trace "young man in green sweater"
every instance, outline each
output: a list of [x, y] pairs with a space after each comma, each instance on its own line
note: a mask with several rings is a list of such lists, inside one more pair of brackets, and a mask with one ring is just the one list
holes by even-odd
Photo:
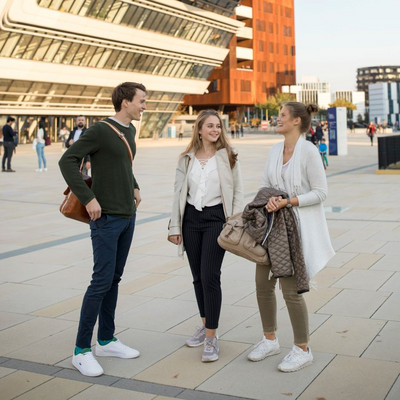
[[[75, 350], [71, 362], [85, 376], [98, 376], [105, 373], [93, 355], [91, 349], [91, 342], [94, 326], [98, 317], [99, 322], [95, 352], [97, 356], [110, 356], [122, 358], [137, 358], [140, 352], [127, 346], [114, 337], [115, 326], [114, 321], [118, 292], [118, 288], [132, 241], [135, 224], [136, 210], [141, 200], [139, 187], [133, 174], [128, 148], [112, 128], [103, 122], [98, 122], [88, 129], [63, 155], [59, 162], [60, 169], [71, 190], [85, 206], [89, 214], [94, 263], [92, 279], [83, 299]], [[140, 120], [141, 114], [146, 108], [146, 89], [142, 84], [127, 82], [118, 86], [113, 90], [112, 99], [116, 114], [105, 120], [124, 134], [134, 158], [136, 151], [135, 138], [136, 130], [130, 121]], [[86, 155], [90, 155], [92, 172], [92, 185], [90, 189], [83, 180], [79, 170], [82, 160]]]

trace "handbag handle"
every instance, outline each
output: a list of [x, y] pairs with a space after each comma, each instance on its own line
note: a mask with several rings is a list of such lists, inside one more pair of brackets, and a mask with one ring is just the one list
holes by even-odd
[[133, 157], [131, 149], [128, 142], [125, 137], [125, 135], [118, 130], [115, 126], [110, 123], [106, 121], [103, 120], [99, 122], [102, 122], [108, 125], [118, 136], [124, 143], [128, 151], [131, 164], [133, 163]]

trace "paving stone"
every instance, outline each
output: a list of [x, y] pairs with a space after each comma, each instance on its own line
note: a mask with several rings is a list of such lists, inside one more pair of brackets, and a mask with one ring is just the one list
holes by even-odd
[[54, 378], [31, 390], [18, 397], [18, 400], [30, 400], [34, 399], [47, 400], [54, 400], [55, 398], [58, 400], [67, 400], [71, 398], [75, 398], [74, 395], [82, 391], [91, 386], [91, 384], [81, 382], [58, 378]]
[[386, 324], [364, 353], [362, 357], [369, 358], [390, 361], [392, 361], [400, 363], [400, 348], [399, 344], [400, 322], [389, 321]]
[[310, 340], [311, 346], [313, 350], [326, 352], [336, 354], [356, 356], [360, 356], [368, 347], [371, 342], [385, 325], [384, 321], [350, 317], [333, 316], [312, 333]]
[[24, 371], [16, 371], [0, 379], [1, 395], [2, 400], [10, 400], [42, 384], [47, 381], [54, 379], [50, 376]]
[[24, 371], [33, 372], [46, 375], [53, 375], [60, 371], [61, 368], [53, 366], [38, 363], [15, 359], [9, 359], [1, 365], [2, 367], [11, 368], [16, 370], [20, 370]]
[[348, 269], [344, 267], [339, 269], [337, 268], [332, 268], [326, 267], [316, 274], [312, 281], [315, 282], [317, 289], [326, 288], [324, 287], [329, 287], [332, 285], [342, 277], [350, 272], [349, 271]]
[[370, 318], [375, 312], [384, 302], [388, 298], [390, 294], [386, 292], [379, 292], [363, 290], [347, 289], [343, 289], [340, 293], [319, 310], [317, 313], [337, 315]]
[[360, 240], [352, 240], [346, 245], [340, 248], [340, 251], [345, 252], [368, 253], [374, 253], [379, 251], [379, 253], [385, 252], [384, 249], [385, 244], [386, 246], [386, 242], [382, 241]]
[[400, 375], [390, 390], [388, 394], [385, 398], [385, 400], [398, 400], [400, 397]]
[[10, 374], [16, 371], [15, 369], [3, 367], [0, 366], [0, 378], [1, 378]]
[[296, 399], [304, 390], [320, 373], [332, 359], [333, 355], [314, 352], [314, 361], [312, 365], [300, 371], [290, 375], [280, 372], [277, 368], [283, 357], [289, 352], [290, 348], [281, 348], [281, 354], [267, 358], [260, 362], [252, 362], [247, 360], [247, 352], [242, 354], [222, 369], [213, 375], [202, 384], [196, 388], [198, 390], [221, 394], [261, 400], [269, 399], [280, 400], [291, 398]]
[[302, 394], [297, 400], [324, 399], [329, 399], [352, 400], [356, 399], [371, 400], [384, 399], [399, 374], [400, 369], [400, 365], [395, 363], [352, 357], [337, 356], [321, 373], [315, 380]]
[[192, 389], [196, 387], [229, 363], [250, 346], [239, 343], [227, 342], [220, 340], [219, 343], [220, 348], [219, 361], [210, 363], [201, 363], [201, 355], [203, 350], [202, 346], [195, 348], [182, 347], [172, 354], [146, 370], [134, 377], [135, 379]]
[[395, 272], [387, 281], [383, 286], [381, 286], [380, 290], [386, 292], [395, 292], [399, 293], [400, 291], [400, 272]]
[[375, 312], [371, 318], [383, 320], [400, 321], [400, 309], [399, 305], [400, 303], [400, 293], [392, 293], [379, 309]]
[[326, 267], [331, 268], [340, 268], [344, 265], [350, 260], [357, 256], [357, 253], [353, 253], [343, 252], [337, 251], [335, 255], [333, 257], [328, 263]]
[[178, 387], [163, 385], [152, 383], [131, 379], [121, 379], [111, 386], [140, 392], [144, 392], [154, 394], [158, 394], [164, 396], [170, 396], [174, 398], [178, 395], [183, 392], [183, 389]]
[[52, 318], [57, 317], [69, 312], [77, 309], [81, 307], [83, 296], [79, 295], [71, 298], [36, 311], [32, 313], [32, 315]]
[[367, 254], [363, 253], [358, 255], [345, 264], [345, 268], [348, 269], [368, 269], [379, 261], [385, 255], [381, 254]]
[[74, 400], [94, 400], [92, 399], [101, 400], [133, 400], [150, 400], [154, 399], [154, 395], [150, 394], [113, 387], [109, 387], [98, 385], [92, 385], [92, 386], [78, 394], [77, 394], [69, 399]]
[[[105, 375], [94, 377], [83, 376], [80, 372], [74, 369], [62, 369], [54, 375], [56, 377], [71, 380], [96, 384], [107, 386], [110, 386], [119, 380], [121, 378]], [[73, 368], [72, 366], [71, 364], [71, 368]]]
[[396, 255], [385, 255], [371, 267], [371, 270], [377, 270], [396, 271], [400, 271], [400, 266], [399, 257]]
[[378, 290], [393, 274], [393, 272], [385, 271], [363, 270], [352, 270], [332, 285], [334, 287], [350, 289], [365, 290]]

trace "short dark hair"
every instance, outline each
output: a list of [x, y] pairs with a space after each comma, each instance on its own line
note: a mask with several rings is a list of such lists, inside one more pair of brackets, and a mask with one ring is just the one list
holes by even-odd
[[121, 105], [123, 100], [126, 99], [131, 102], [136, 94], [136, 90], [139, 89], [146, 93], [146, 89], [143, 84], [132, 82], [125, 82], [115, 87], [112, 93], [112, 100], [114, 107], [115, 111], [118, 112], [121, 110]]
[[12, 122], [16, 121], [14, 120], [16, 119], [10, 116], [8, 116], [7, 119], [7, 123]]

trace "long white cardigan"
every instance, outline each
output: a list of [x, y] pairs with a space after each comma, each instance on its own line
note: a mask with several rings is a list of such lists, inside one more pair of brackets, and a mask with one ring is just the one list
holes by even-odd
[[[217, 167], [221, 186], [222, 202], [226, 218], [238, 212], [243, 211], [243, 192], [239, 161], [237, 161], [234, 168], [231, 169], [228, 156], [226, 149], [221, 149], [216, 152]], [[181, 235], [183, 218], [186, 205], [188, 190], [188, 177], [194, 162], [195, 153], [189, 153], [184, 156], [179, 158], [178, 164], [176, 170], [176, 175], [174, 189], [174, 198], [168, 235]], [[178, 250], [179, 255], [183, 255], [184, 249], [183, 245], [179, 245]]]
[[[293, 208], [298, 218], [303, 252], [307, 271], [310, 279], [320, 271], [335, 254], [331, 243], [322, 202], [326, 199], [328, 191], [326, 176], [320, 156], [316, 146], [300, 137], [296, 144], [288, 170], [289, 181], [286, 186], [290, 187], [290, 197], [298, 197], [299, 206]], [[275, 188], [286, 191], [285, 184], [282, 178], [283, 153], [284, 143], [280, 142], [272, 147], [265, 167], [262, 186]]]

